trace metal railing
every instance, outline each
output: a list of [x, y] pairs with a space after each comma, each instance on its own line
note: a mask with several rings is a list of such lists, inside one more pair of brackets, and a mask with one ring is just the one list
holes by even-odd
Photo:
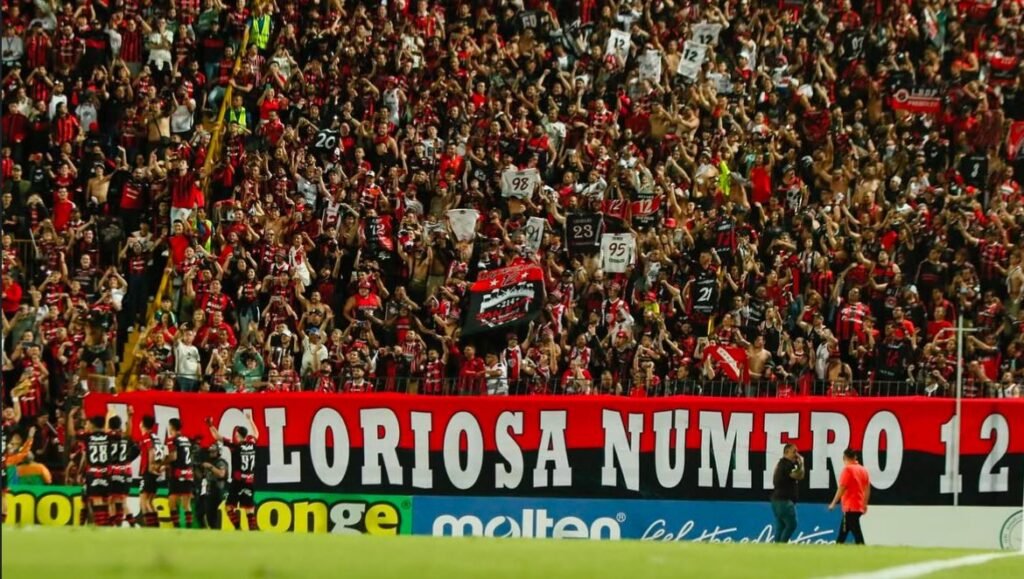
[[29, 239], [13, 239], [12, 244], [17, 254], [17, 269], [21, 269], [19, 273], [22, 280], [34, 280], [37, 276], [39, 269], [39, 260], [37, 257], [35, 244]]
[[[421, 376], [376, 376], [364, 378], [359, 391], [349, 392], [345, 384], [353, 380], [351, 375], [330, 375], [331, 389], [340, 394], [356, 394], [364, 392], [403, 393], [418, 395], [466, 396], [499, 393], [515, 396], [548, 394], [553, 395], [603, 395], [652, 397], [681, 396], [733, 397], [748, 398], [827, 397], [885, 397], [918, 396], [954, 398], [956, 392], [951, 388], [934, 388], [927, 383], [910, 381], [840, 380], [805, 380], [798, 384], [792, 381], [761, 380], [742, 383], [726, 380], [685, 379], [681, 380], [663, 379], [652, 382], [646, 381], [596, 379], [591, 381], [553, 378], [548, 380], [522, 379], [500, 381], [477, 378], [446, 377], [439, 380], [429, 380]], [[243, 390], [253, 392], [298, 392], [321, 391], [320, 375], [301, 376], [297, 381], [263, 379], [244, 382]], [[181, 391], [181, 383], [173, 372], [162, 372], [155, 375], [138, 376], [140, 389]], [[201, 392], [235, 392], [239, 390], [231, 381], [232, 375], [230, 371], [217, 375], [205, 375], [195, 382]], [[1018, 386], [1015, 393], [995, 383], [997, 389], [990, 387], [964, 390], [966, 398], [991, 398], [1024, 397], [1024, 386]]]

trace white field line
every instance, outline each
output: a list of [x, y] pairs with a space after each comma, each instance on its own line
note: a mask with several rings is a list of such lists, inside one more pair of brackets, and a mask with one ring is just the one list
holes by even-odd
[[992, 553], [967, 556], [959, 558], [927, 561], [886, 568], [875, 571], [854, 573], [834, 576], [825, 579], [910, 579], [924, 576], [944, 570], [979, 565], [1001, 558], [1024, 555], [1024, 553]]

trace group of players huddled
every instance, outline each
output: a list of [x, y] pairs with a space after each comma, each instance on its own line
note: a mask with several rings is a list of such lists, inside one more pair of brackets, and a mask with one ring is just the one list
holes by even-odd
[[[69, 443], [72, 449], [69, 471], [78, 471], [84, 495], [79, 524], [92, 524], [99, 527], [124, 526], [158, 527], [163, 522], [170, 521], [174, 527], [193, 528], [192, 500], [198, 466], [195, 442], [183, 433], [181, 419], [171, 417], [166, 424], [166, 439], [161, 440], [155, 418], [149, 415], [140, 418], [138, 438], [132, 435], [133, 410], [129, 406], [127, 422], [113, 412], [105, 416], [93, 416], [86, 421], [83, 430], [70, 429]], [[254, 495], [258, 430], [250, 418], [248, 427], [236, 427], [230, 439], [221, 437], [211, 418], [207, 418], [206, 423], [215, 443], [230, 451], [230, 482], [226, 505], [228, 517], [235, 529], [241, 529], [241, 513], [245, 511], [249, 530], [257, 530]], [[128, 513], [127, 504], [134, 473], [139, 479], [139, 514]], [[154, 501], [164, 480], [167, 486], [168, 506], [167, 517], [160, 518]], [[138, 474], [133, 472], [132, 465], [137, 457], [139, 461]]]

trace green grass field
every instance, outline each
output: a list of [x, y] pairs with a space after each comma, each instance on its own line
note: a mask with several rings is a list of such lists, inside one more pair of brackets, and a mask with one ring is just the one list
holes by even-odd
[[[781, 577], [788, 579], [866, 572], [909, 563], [966, 556], [972, 551], [875, 547], [664, 543], [406, 537], [384, 538], [349, 536], [112, 529], [32, 527], [2, 530], [2, 575], [4, 579], [86, 577], [102, 579], [241, 577], [268, 579], [335, 577], [487, 579], [538, 577], [557, 579], [612, 577], [619, 579]], [[1017, 579], [1024, 577], [1024, 557], [1009, 557], [981, 565], [936, 573], [927, 577], [943, 578], [974, 577]]]

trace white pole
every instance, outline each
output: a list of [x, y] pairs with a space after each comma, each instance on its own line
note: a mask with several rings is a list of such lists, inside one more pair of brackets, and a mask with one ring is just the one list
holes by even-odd
[[964, 331], [963, 316], [959, 315], [956, 331], [957, 352], [955, 408], [954, 422], [953, 455], [953, 503], [955, 507], [959, 505], [960, 484], [960, 460], [962, 393], [963, 381], [963, 335]]

